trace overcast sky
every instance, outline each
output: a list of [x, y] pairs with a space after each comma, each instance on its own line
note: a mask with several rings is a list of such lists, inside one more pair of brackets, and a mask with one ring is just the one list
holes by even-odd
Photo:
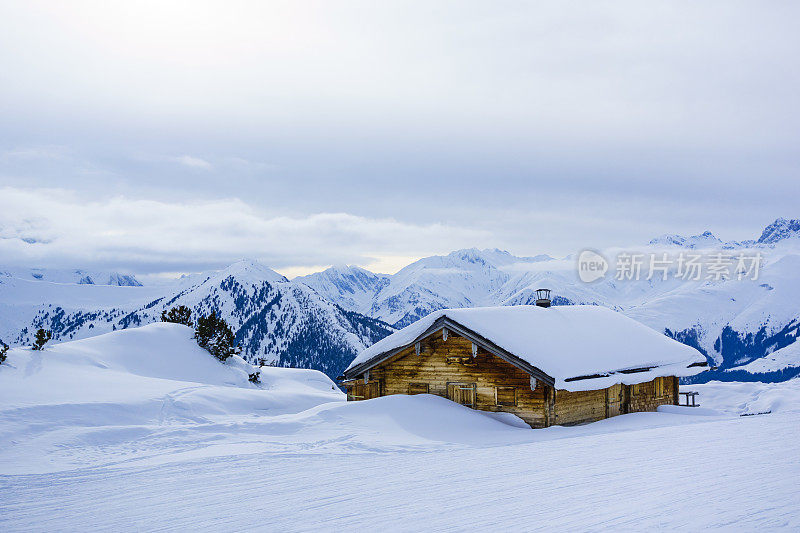
[[708, 228], [724, 239], [754, 238], [776, 217], [800, 217], [800, 60], [800, 2], [436, 2], [299, 2], [160, 2], [0, 2], [0, 264], [118, 269], [141, 274], [216, 269], [242, 257], [258, 259], [289, 276], [344, 262], [390, 272], [419, 257], [466, 247], [498, 247], [519, 255], [565, 255], [583, 248], [640, 244], [661, 233], [698, 233]]

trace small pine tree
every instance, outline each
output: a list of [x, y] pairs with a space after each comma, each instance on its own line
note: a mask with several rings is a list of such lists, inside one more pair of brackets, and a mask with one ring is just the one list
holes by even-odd
[[1, 365], [5, 361], [7, 357], [7, 353], [9, 349], [9, 346], [1, 342], [0, 343], [0, 363]]
[[233, 332], [224, 319], [217, 317], [216, 313], [212, 312], [208, 317], [200, 317], [197, 321], [197, 326], [195, 330], [195, 338], [200, 346], [205, 349], [220, 361], [224, 361], [238, 352], [235, 343], [235, 338]]
[[46, 330], [39, 328], [36, 333], [34, 344], [32, 346], [32, 350], [42, 350], [44, 346], [48, 341], [52, 339], [52, 333], [50, 330]]
[[255, 373], [249, 374], [249, 381], [252, 383], [256, 384], [260, 383], [260, 371], [256, 371]]
[[161, 320], [163, 322], [177, 323], [192, 327], [193, 325], [191, 318], [191, 309], [186, 306], [182, 305], [177, 307], [172, 308], [167, 312], [166, 310], [162, 311]]

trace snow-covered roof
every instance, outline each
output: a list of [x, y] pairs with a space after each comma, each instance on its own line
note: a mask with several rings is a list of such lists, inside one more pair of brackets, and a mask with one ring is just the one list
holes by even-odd
[[[439, 310], [392, 334], [363, 351], [352, 361], [345, 373], [357, 367], [362, 370], [379, 361], [387, 354], [413, 344], [440, 319], [452, 321], [464, 327], [554, 379], [556, 388], [570, 390], [590, 390], [608, 387], [617, 383], [633, 384], [649, 381], [658, 376], [690, 376], [702, 371], [703, 367], [689, 366], [695, 363], [705, 363], [706, 359], [701, 353], [619, 313], [600, 306], [562, 306], [547, 308], [531, 306], [492, 307]], [[625, 370], [639, 370], [645, 368], [650, 370], [626, 373]], [[573, 379], [587, 376], [598, 376], [590, 379]]]

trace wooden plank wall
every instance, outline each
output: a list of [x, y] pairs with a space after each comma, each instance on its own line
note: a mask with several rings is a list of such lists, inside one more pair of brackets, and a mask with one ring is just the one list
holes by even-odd
[[670, 376], [668, 377], [661, 377], [649, 382], [628, 386], [629, 395], [628, 412], [632, 412], [655, 411], [659, 405], [676, 405], [678, 401], [676, 390], [677, 377]]
[[[472, 343], [468, 340], [450, 333], [445, 343], [439, 330], [423, 341], [421, 354], [417, 357], [414, 347], [410, 347], [388, 361], [370, 371], [370, 380], [378, 380], [381, 384], [382, 395], [413, 393], [412, 384], [427, 384], [429, 393], [448, 397], [447, 384], [457, 382], [475, 385], [475, 409], [487, 411], [502, 411], [514, 413], [534, 428], [547, 426], [546, 395], [545, 386], [539, 381], [535, 391], [530, 390], [530, 377], [526, 372], [480, 349], [476, 357], [472, 358]], [[497, 406], [495, 391], [496, 386], [516, 387], [516, 406]], [[448, 358], [463, 358], [467, 365], [456, 362], [448, 362]]]
[[[660, 378], [643, 384], [582, 392], [556, 391], [538, 381], [535, 391], [530, 390], [530, 376], [525, 372], [479, 348], [476, 358], [472, 358], [472, 342], [450, 332], [447, 342], [442, 339], [442, 332], [438, 330], [421, 343], [421, 352], [418, 356], [413, 345], [370, 371], [367, 385], [361, 378], [344, 383], [350, 400], [359, 400], [394, 394], [415, 394], [425, 392], [448, 398], [454, 393], [453, 383], [475, 384], [475, 408], [480, 410], [512, 412], [534, 428], [546, 427], [550, 425], [571, 425], [595, 421], [620, 413], [656, 410], [658, 405], [677, 404], [677, 378], [671, 377]], [[516, 405], [497, 405], [496, 391], [497, 387], [515, 387]], [[609, 409], [609, 393], [616, 394], [619, 401], [618, 407]], [[454, 399], [466, 397], [459, 394]], [[463, 364], [453, 359], [462, 359]]]
[[571, 425], [595, 421], [606, 418], [606, 389], [599, 390], [572, 392], [564, 390], [558, 390], [555, 395], [555, 416], [552, 424], [563, 425]]
[[561, 425], [572, 425], [600, 420], [609, 416], [608, 407], [608, 395], [614, 393], [621, 395], [621, 405], [620, 414], [649, 411], [655, 411], [659, 405], [677, 405], [677, 378], [673, 376], [655, 378], [651, 381], [635, 385], [623, 385], [618, 392], [613, 386], [607, 389], [577, 392], [570, 392], [563, 390], [557, 390], [555, 398], [555, 415], [553, 423]]

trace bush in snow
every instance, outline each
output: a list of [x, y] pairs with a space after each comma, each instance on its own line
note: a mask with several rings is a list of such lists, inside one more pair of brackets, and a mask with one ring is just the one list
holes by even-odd
[[0, 343], [0, 364], [1, 364], [6, 360], [8, 349], [9, 351], [9, 346], [1, 342]]
[[172, 308], [167, 312], [166, 310], [162, 311], [161, 320], [163, 322], [176, 323], [185, 325], [191, 327], [193, 326], [191, 319], [191, 309], [186, 306], [182, 305], [177, 307]]
[[256, 371], [255, 373], [249, 374], [249, 381], [252, 383], [256, 384], [260, 383], [260, 371]]
[[231, 356], [236, 354], [238, 350], [235, 346], [235, 341], [233, 332], [224, 319], [220, 318], [213, 312], [207, 317], [200, 317], [197, 321], [197, 326], [195, 330], [195, 337], [199, 345], [204, 348], [221, 361], [224, 361]]
[[44, 346], [52, 337], [52, 332], [49, 330], [45, 330], [41, 328], [37, 330], [34, 343], [32, 347], [33, 350], [42, 350]]

